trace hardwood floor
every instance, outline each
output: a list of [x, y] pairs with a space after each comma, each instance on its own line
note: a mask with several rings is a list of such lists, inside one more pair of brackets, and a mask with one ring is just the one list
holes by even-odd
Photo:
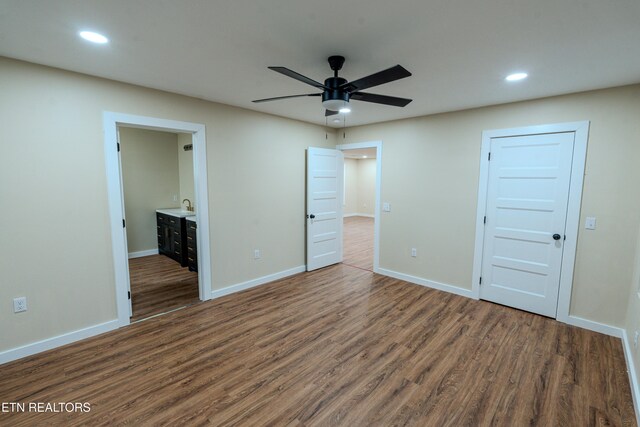
[[129, 264], [133, 315], [130, 321], [135, 321], [199, 302], [198, 274], [190, 271], [185, 267], [181, 267], [179, 263], [163, 255], [153, 255], [144, 257], [130, 259]]
[[371, 271], [373, 271], [374, 239], [374, 219], [360, 216], [344, 217], [343, 240], [344, 244], [343, 255], [343, 263], [349, 265]]
[[231, 425], [456, 426], [557, 426], [636, 425], [621, 343], [619, 339], [569, 326], [540, 316], [433, 290], [340, 264], [203, 303], [0, 367], [0, 402], [90, 402], [90, 413], [0, 413], [0, 425], [204, 425], [227, 426]]

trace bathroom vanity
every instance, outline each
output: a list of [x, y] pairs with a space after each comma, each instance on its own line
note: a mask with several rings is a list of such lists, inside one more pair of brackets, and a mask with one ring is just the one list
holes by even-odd
[[[178, 262], [184, 267], [189, 266], [188, 244], [187, 219], [193, 226], [193, 233], [195, 234], [195, 213], [177, 208], [175, 209], [156, 209], [158, 247], [159, 253], [167, 256]], [[197, 271], [197, 253], [190, 257], [196, 260], [195, 269], [191, 271]]]

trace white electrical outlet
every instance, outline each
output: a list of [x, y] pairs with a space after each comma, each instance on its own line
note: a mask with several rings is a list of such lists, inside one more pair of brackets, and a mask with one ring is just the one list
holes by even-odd
[[173, 196], [173, 202], [177, 202], [178, 201], [178, 197], [175, 193]]
[[14, 313], [24, 312], [27, 311], [27, 301], [26, 297], [19, 297], [13, 299], [14, 311]]
[[383, 211], [388, 212], [392, 211], [391, 210], [390, 203], [386, 202], [384, 202], [383, 205]]
[[411, 248], [411, 256], [413, 257], [417, 257], [417, 249], [415, 248]]
[[261, 253], [260, 249], [255, 249], [254, 252], [254, 259], [256, 259], [256, 260], [261, 258]]

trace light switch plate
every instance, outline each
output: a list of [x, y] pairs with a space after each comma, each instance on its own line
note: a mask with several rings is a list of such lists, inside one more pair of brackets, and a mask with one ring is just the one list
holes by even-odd
[[586, 217], [585, 226], [585, 228], [591, 230], [595, 230], [596, 228], [596, 218], [594, 217]]
[[391, 203], [385, 202], [383, 204], [383, 211], [385, 212], [389, 212], [391, 211], [390, 204]]

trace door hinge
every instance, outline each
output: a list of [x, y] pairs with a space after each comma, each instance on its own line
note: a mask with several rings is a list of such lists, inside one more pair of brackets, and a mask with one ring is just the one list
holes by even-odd
[[127, 228], [126, 227], [125, 219], [122, 220], [123, 228]]
[[117, 151], [120, 152], [120, 143], [117, 143]]
[[482, 282], [482, 277], [480, 277], [479, 279], [479, 283], [481, 286]]
[[487, 217], [485, 216], [484, 216], [484, 223], [485, 225], [487, 221]]
[[130, 301], [131, 297], [131, 293], [132, 292], [128, 291], [128, 298]]
[[491, 157], [491, 152], [489, 152], [488, 155], [488, 161], [490, 161]]

